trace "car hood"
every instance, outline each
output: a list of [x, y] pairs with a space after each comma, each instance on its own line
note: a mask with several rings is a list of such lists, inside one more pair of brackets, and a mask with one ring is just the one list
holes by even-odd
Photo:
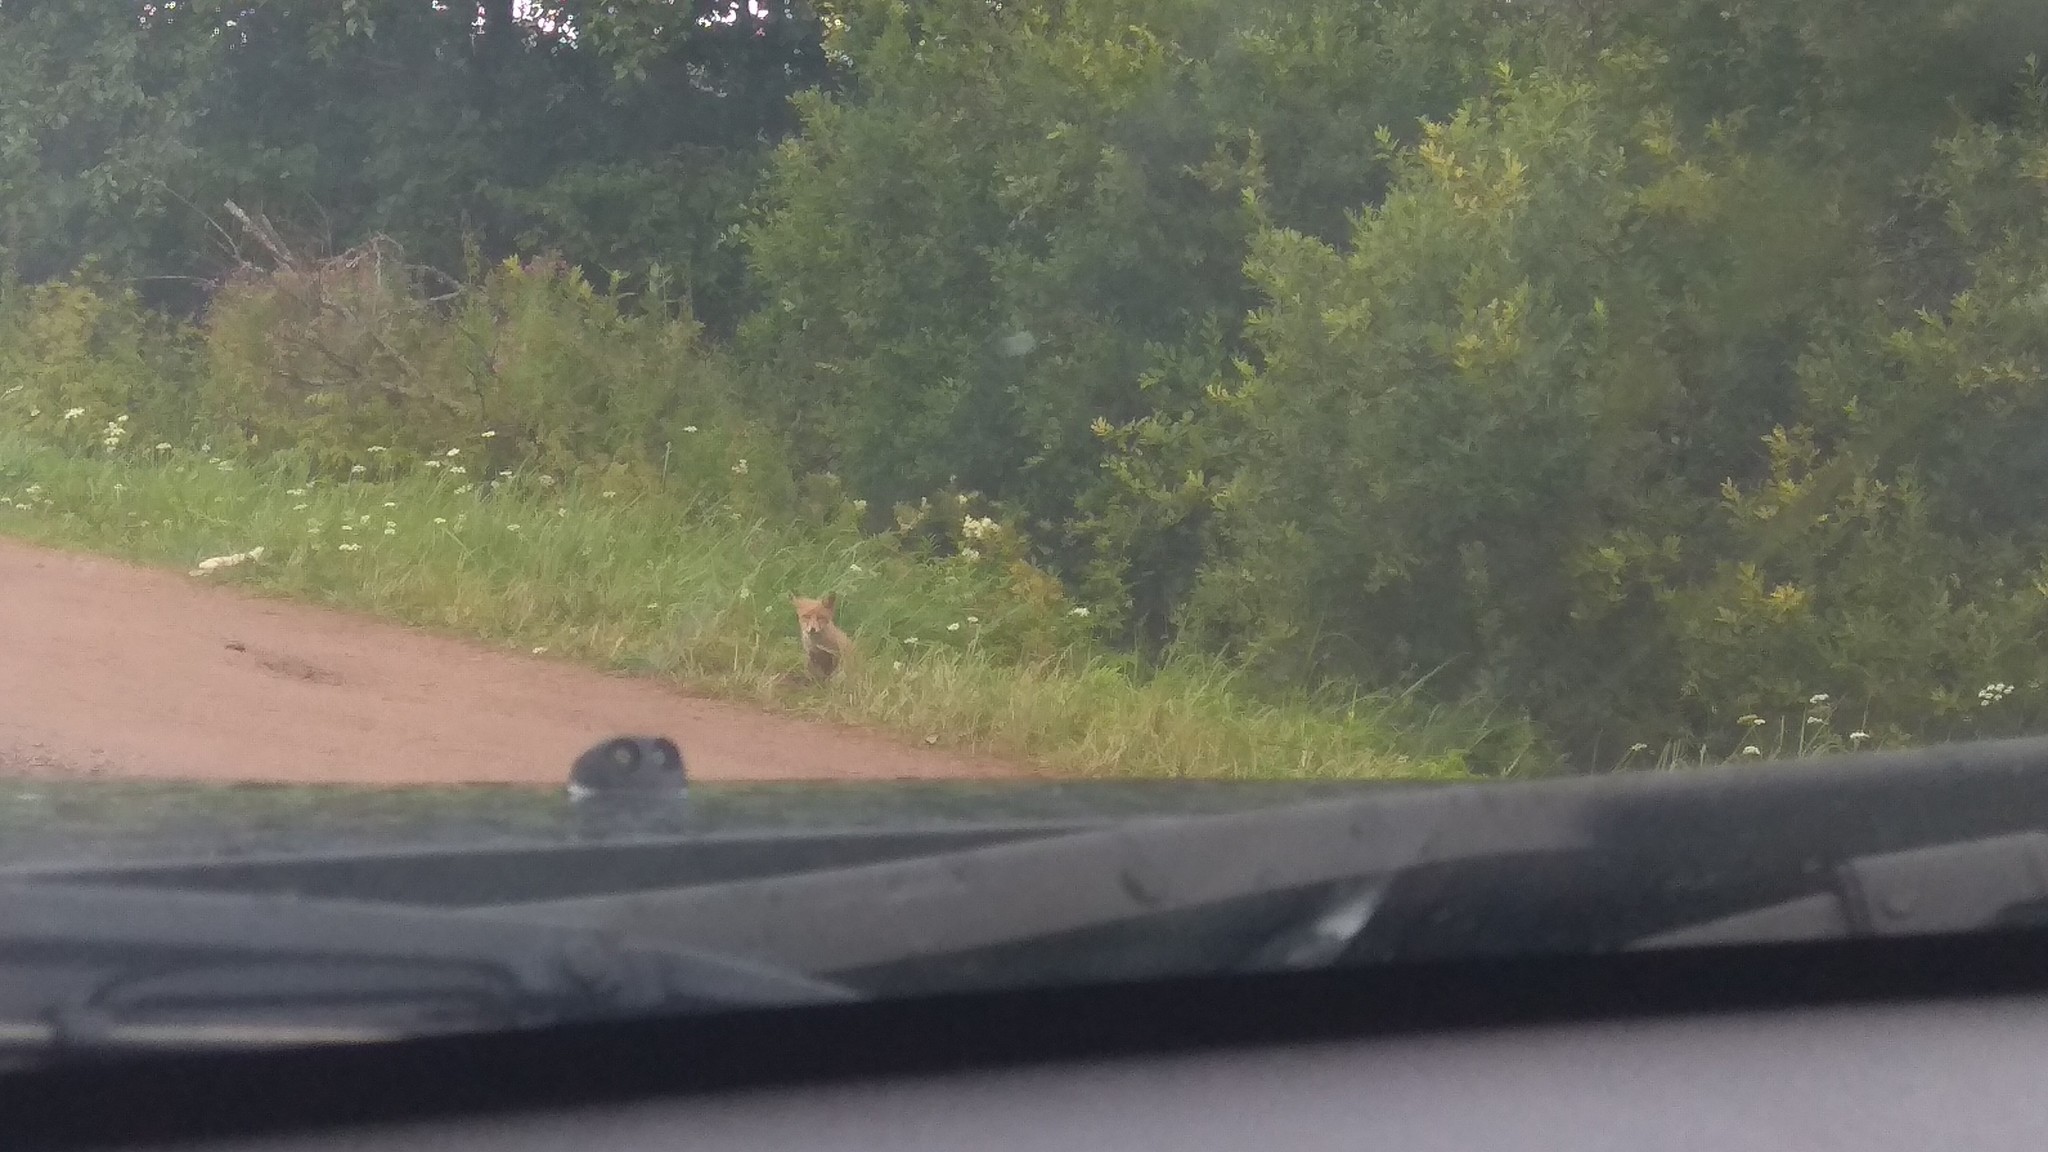
[[884, 830], [1001, 824], [1087, 824], [1140, 817], [1221, 813], [1328, 796], [1429, 785], [1359, 782], [1112, 781], [693, 784], [683, 797], [611, 805], [573, 802], [563, 790], [513, 786], [379, 787], [164, 782], [65, 776], [0, 779], [0, 868], [333, 853], [379, 849], [462, 848], [619, 840], [655, 836]]

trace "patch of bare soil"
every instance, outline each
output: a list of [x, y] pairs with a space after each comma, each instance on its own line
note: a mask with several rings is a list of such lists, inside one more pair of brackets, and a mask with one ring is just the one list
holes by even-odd
[[190, 576], [0, 540], [0, 764], [19, 769], [170, 779], [350, 784], [563, 783], [573, 758], [594, 742], [618, 734], [666, 735], [682, 746], [692, 778], [754, 781], [985, 778], [1027, 775], [1012, 765], [902, 744], [885, 737], [686, 695], [655, 681], [618, 676], [424, 633], [358, 615], [255, 597]]

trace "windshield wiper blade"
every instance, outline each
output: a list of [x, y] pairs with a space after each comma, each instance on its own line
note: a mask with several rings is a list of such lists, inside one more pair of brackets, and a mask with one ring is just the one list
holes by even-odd
[[1224, 815], [1158, 818], [858, 866], [571, 899], [505, 902], [463, 913], [608, 929], [637, 940], [710, 949], [836, 980], [874, 994], [1017, 985], [1046, 980], [1095, 981], [1535, 952], [1619, 951], [1664, 931], [1807, 891], [1819, 860], [1855, 858], [2048, 826], [2048, 738], [1792, 765], [1542, 782], [1394, 787], [1351, 796]]
[[372, 1040], [632, 1015], [840, 1001], [857, 998], [850, 990], [826, 981], [693, 949], [624, 941], [602, 930], [512, 921], [484, 921], [426, 909], [282, 896], [139, 890], [80, 884], [15, 882], [0, 887], [0, 1044], [47, 1053], [145, 1046], [206, 1047]]
[[[1371, 919], [1377, 886], [1416, 866], [1435, 862], [1583, 851], [1589, 843], [1581, 807], [1570, 793], [1525, 794], [1510, 808], [1498, 809], [1480, 792], [1447, 807], [1441, 788], [1417, 787], [1221, 815], [1149, 818], [1033, 839], [816, 872], [604, 896], [498, 905], [464, 911], [471, 918], [552, 923], [613, 931], [634, 940], [715, 950], [876, 990], [955, 987], [1042, 977], [1123, 979], [1224, 968], [1311, 967], [1331, 962]], [[1019, 955], [1043, 945], [1058, 951], [1057, 962]]]

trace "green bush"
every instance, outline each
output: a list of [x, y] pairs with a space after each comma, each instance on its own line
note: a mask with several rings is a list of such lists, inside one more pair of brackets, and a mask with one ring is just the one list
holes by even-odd
[[1438, 685], [1526, 707], [1584, 758], [1638, 744], [1706, 743], [1717, 756], [1748, 746], [1745, 717], [1800, 715], [1818, 695], [1881, 740], [2020, 730], [2039, 718], [2044, 532], [2037, 500], [2044, 468], [2038, 284], [2048, 280], [2038, 176], [2044, 153], [2029, 129], [1972, 128], [1946, 143], [1924, 186], [1950, 220], [1949, 253], [1971, 287], [1902, 324], [1891, 285], [1916, 273], [1865, 242], [1826, 175], [1743, 140], [1732, 122], [1686, 135], [1643, 85], [1648, 62], [1622, 54], [1595, 73], [1500, 74], [1495, 91], [1398, 152], [1396, 185], [1341, 248], [1281, 227], [1267, 230], [1248, 267], [1269, 302], [1250, 322], [1256, 358], [1210, 388], [1201, 408], [1101, 430], [1119, 452], [1120, 493], [1102, 523], [1137, 539], [1193, 532], [1206, 565], [1186, 600], [1186, 641], [1233, 653], [1280, 684], [1341, 678], [1380, 684], [1436, 669]]
[[134, 443], [152, 444], [167, 437], [183, 441], [197, 428], [198, 343], [192, 331], [140, 308], [133, 293], [84, 280], [25, 286], [0, 274], [0, 408], [14, 425], [83, 452]]
[[605, 487], [747, 498], [755, 509], [788, 508], [795, 494], [778, 440], [761, 432], [741, 413], [722, 354], [703, 343], [695, 323], [660, 306], [625, 309], [619, 296], [595, 289], [574, 269], [550, 259], [492, 266], [474, 284], [437, 293], [385, 245], [372, 245], [310, 269], [244, 275], [221, 292], [206, 316], [205, 418], [215, 428], [235, 428], [256, 451], [291, 450], [324, 475], [431, 465], [484, 480], [509, 469], [602, 482]]

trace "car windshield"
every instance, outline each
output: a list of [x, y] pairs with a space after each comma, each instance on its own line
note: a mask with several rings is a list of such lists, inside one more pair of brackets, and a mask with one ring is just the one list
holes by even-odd
[[[121, 1041], [237, 1011], [286, 1041], [983, 984], [1665, 940], [1797, 899], [1851, 899], [1925, 850], [2028, 854], [2048, 815], [2027, 738], [2048, 733], [2048, 7], [2035, 0], [471, 0], [0, 0], [0, 970], [35, 955], [36, 980], [0, 972], [0, 1042]], [[597, 1006], [576, 967], [600, 953], [613, 980]], [[320, 982], [378, 990], [344, 1013]]]

